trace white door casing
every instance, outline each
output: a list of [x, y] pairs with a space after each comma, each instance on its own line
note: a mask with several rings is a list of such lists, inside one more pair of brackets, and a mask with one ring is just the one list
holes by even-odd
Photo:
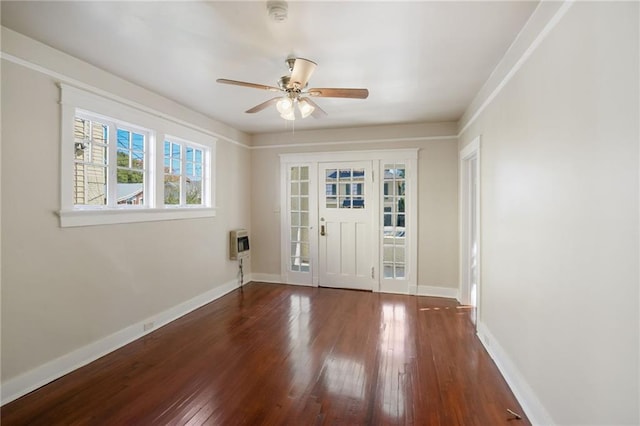
[[[357, 288], [382, 292], [405, 294], [417, 294], [417, 170], [418, 148], [385, 150], [295, 153], [280, 154], [280, 202], [276, 212], [280, 213], [281, 239], [280, 247], [281, 257], [281, 268], [279, 277], [274, 276], [271, 281], [292, 284], [317, 286], [322, 285], [349, 288]], [[359, 257], [361, 263], [342, 268], [342, 279], [338, 281], [336, 273], [329, 281], [326, 276], [335, 272], [329, 262], [329, 274], [322, 272], [320, 253], [323, 238], [334, 233], [331, 222], [327, 228], [326, 221], [342, 222], [339, 235], [362, 243], [366, 235], [362, 232], [358, 238], [356, 229], [345, 223], [367, 212], [353, 212], [353, 201], [350, 209], [337, 209], [346, 217], [332, 218], [332, 214], [321, 216], [321, 204], [326, 211], [326, 189], [324, 181], [326, 177], [326, 167], [323, 176], [319, 169], [331, 163], [343, 165], [347, 163], [366, 163], [373, 181], [362, 189], [365, 194], [365, 211], [369, 209], [371, 228], [368, 245], [371, 251], [370, 264], [365, 266], [364, 256]], [[406, 247], [406, 271], [403, 279], [385, 277], [382, 254], [383, 236], [383, 195], [384, 172], [386, 164], [405, 165], [407, 174]], [[296, 214], [293, 199], [292, 168], [308, 166], [309, 176], [309, 268], [296, 268], [298, 244], [292, 235], [298, 235], [293, 219]], [[355, 252], [348, 248], [343, 255], [356, 261]], [[325, 221], [325, 236], [320, 236], [320, 225]], [[350, 270], [355, 278], [343, 283]], [[325, 255], [334, 253], [325, 251]], [[361, 222], [361, 229], [366, 222]], [[320, 217], [325, 219], [322, 223]]]
[[460, 174], [460, 274], [461, 282], [460, 287], [461, 303], [477, 307], [475, 316], [479, 317], [480, 311], [480, 250], [481, 246], [480, 241], [480, 137], [477, 137], [460, 152], [459, 166]]

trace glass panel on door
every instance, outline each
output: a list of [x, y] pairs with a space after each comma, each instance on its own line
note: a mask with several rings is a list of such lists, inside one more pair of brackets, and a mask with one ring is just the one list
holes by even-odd
[[365, 207], [364, 186], [365, 170], [361, 168], [345, 168], [341, 169], [327, 169], [325, 175], [325, 188], [326, 208], [352, 209]]

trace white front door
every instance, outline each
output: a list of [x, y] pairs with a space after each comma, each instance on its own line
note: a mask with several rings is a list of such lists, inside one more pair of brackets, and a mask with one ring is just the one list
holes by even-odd
[[377, 208], [377, 195], [373, 185], [372, 166], [371, 161], [354, 162], [320, 163], [318, 169], [319, 189], [318, 193], [319, 243], [319, 266], [318, 277], [320, 286], [367, 290], [374, 290], [375, 274], [374, 268], [378, 254], [378, 241], [374, 227], [374, 215]]

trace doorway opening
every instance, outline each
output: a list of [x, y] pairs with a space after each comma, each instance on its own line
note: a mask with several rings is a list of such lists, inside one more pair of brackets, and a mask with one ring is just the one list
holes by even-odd
[[461, 303], [473, 307], [471, 318], [475, 325], [480, 314], [480, 265], [481, 246], [480, 241], [480, 137], [478, 136], [460, 152], [459, 161], [460, 183], [460, 274], [461, 282], [460, 289]]

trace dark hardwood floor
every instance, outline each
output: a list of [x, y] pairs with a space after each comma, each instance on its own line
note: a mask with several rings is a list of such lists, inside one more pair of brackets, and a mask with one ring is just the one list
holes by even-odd
[[476, 336], [469, 318], [470, 311], [447, 299], [404, 296], [333, 289], [250, 283], [243, 291], [237, 290], [76, 371], [1, 408], [1, 425], [107, 424], [114, 425], [188, 424], [193, 425], [281, 424], [298, 425], [371, 425], [394, 424], [436, 425], [529, 425], [528, 419], [514, 420], [506, 410], [524, 413]]

